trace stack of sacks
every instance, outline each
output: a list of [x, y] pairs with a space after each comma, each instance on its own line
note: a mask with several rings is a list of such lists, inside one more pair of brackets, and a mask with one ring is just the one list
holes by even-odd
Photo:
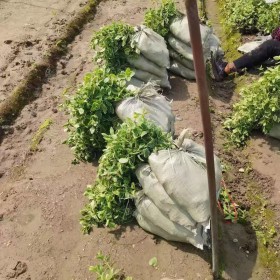
[[[192, 244], [198, 248], [203, 249], [203, 246], [209, 246], [210, 212], [210, 206], [206, 165], [205, 152], [204, 148], [186, 137], [187, 133], [184, 130], [177, 141], [178, 149], [164, 150], [151, 154], [149, 158], [149, 164], [142, 165], [136, 171], [136, 175], [143, 188], [137, 195], [135, 201], [136, 207], [135, 216], [140, 226], [144, 229], [167, 240], [184, 242]], [[218, 198], [222, 173], [219, 159], [215, 156], [215, 171], [217, 194], [217, 200]]]
[[[171, 59], [170, 64], [170, 71], [187, 79], [195, 79], [195, 75], [193, 63], [193, 54], [191, 46], [188, 20], [186, 16], [182, 16], [174, 19], [170, 26], [170, 34], [168, 38], [168, 42], [170, 47], [170, 55]], [[220, 51], [219, 47], [220, 45], [219, 39], [215, 36], [210, 28], [201, 24], [200, 26], [201, 37], [205, 61], [210, 58], [212, 52]]]
[[135, 45], [138, 50], [140, 55], [135, 58], [129, 58], [128, 61], [131, 67], [135, 74], [133, 78], [129, 84], [133, 84], [136, 88], [137, 87], [141, 86], [141, 83], [154, 82], [158, 85], [164, 88], [171, 88], [168, 78], [168, 74], [166, 68], [169, 68], [170, 64], [169, 53], [164, 38], [152, 30], [142, 25], [135, 27], [136, 31], [135, 35], [132, 38], [131, 44]]
[[127, 98], [119, 103], [116, 107], [116, 113], [119, 118], [123, 121], [128, 118], [133, 118], [139, 114], [145, 114], [145, 118], [149, 120], [158, 126], [164, 131], [174, 133], [174, 129], [175, 117], [172, 112], [171, 105], [166, 99], [163, 95], [158, 94], [156, 90], [153, 85], [148, 83], [148, 84], [138, 91], [136, 96]]

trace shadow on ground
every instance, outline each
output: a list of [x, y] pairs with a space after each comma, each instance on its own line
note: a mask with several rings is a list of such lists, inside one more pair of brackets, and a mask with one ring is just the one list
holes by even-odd
[[252, 227], [250, 223], [245, 225], [220, 222], [220, 232], [221, 236], [220, 243], [220, 266], [222, 273], [221, 279], [228, 280], [244, 280], [253, 279], [253, 270], [255, 266], [257, 257], [257, 240], [255, 232]]
[[[257, 257], [257, 241], [255, 232], [249, 223], [245, 225], [230, 223], [226, 223], [220, 219], [219, 230], [219, 259], [220, 261], [219, 265], [221, 274], [221, 280], [244, 280], [253, 279], [253, 270], [255, 266]], [[171, 246], [187, 254], [196, 255], [207, 262], [211, 267], [211, 256], [212, 254], [211, 249], [204, 248], [204, 250], [200, 250], [189, 244], [177, 242], [167, 241]], [[113, 235], [116, 240], [120, 240], [125, 232], [129, 232], [139, 229], [136, 220], [126, 225], [121, 226], [116, 229], [108, 232]], [[160, 244], [163, 240], [161, 237], [155, 236], [153, 237], [155, 244]]]
[[169, 90], [165, 90], [164, 93], [168, 98], [173, 100], [176, 101], [186, 101], [190, 96], [188, 88], [188, 86], [185, 81], [186, 80], [177, 77], [171, 76], [170, 79], [171, 89]]

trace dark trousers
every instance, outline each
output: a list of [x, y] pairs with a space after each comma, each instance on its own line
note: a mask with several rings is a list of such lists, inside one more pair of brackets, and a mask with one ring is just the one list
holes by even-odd
[[238, 72], [239, 71], [245, 68], [249, 69], [253, 67], [254, 66], [261, 64], [267, 60], [267, 59], [272, 58], [275, 56], [279, 56], [280, 54], [280, 41], [275, 40], [273, 39], [269, 39], [263, 43], [258, 47], [252, 51], [246, 54], [245, 54], [233, 62]]

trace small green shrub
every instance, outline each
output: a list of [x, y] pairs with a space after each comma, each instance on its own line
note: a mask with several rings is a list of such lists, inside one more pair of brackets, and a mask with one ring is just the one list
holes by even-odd
[[253, 129], [261, 129], [264, 133], [268, 133], [274, 124], [280, 123], [280, 65], [275, 66], [277, 67], [267, 69], [261, 78], [251, 84], [242, 88], [240, 93], [241, 99], [234, 106], [232, 116], [225, 121], [224, 126], [231, 131], [230, 138], [231, 141], [238, 146], [240, 146], [244, 144]]
[[220, 4], [222, 7], [223, 13], [225, 16], [225, 21], [234, 29], [239, 31], [243, 33], [253, 33], [259, 31], [264, 34], [268, 34], [275, 28], [280, 25], [280, 20], [279, 16], [280, 8], [280, 3], [266, 4], [264, 0], [219, 0]]
[[102, 156], [99, 161], [99, 167], [95, 184], [88, 187], [85, 193], [89, 200], [88, 204], [82, 211], [81, 225], [84, 232], [88, 232], [91, 229], [92, 225], [113, 227], [117, 224], [122, 224], [131, 220], [134, 209], [134, 204], [132, 200], [136, 190], [136, 185], [137, 179], [134, 173], [139, 164], [147, 161], [150, 154], [158, 150], [171, 148], [173, 144], [171, 135], [164, 132], [157, 126], [140, 115], [137, 119], [137, 122], [129, 119], [120, 125], [119, 129], [115, 131], [112, 128], [109, 135], [104, 135], [107, 145]]
[[274, 28], [278, 27], [280, 24], [280, 3], [268, 4], [266, 4], [263, 0], [257, 7], [257, 12], [258, 18], [256, 26], [258, 30], [265, 34], [271, 33], [272, 32]]
[[130, 69], [128, 69], [116, 75], [103, 68], [97, 69], [85, 76], [82, 84], [75, 95], [67, 99], [64, 106], [70, 115], [70, 118], [65, 126], [69, 136], [66, 142], [74, 151], [76, 159], [84, 161], [90, 161], [94, 159], [97, 151], [101, 151], [105, 146], [105, 142], [102, 133], [108, 133], [112, 126], [116, 126], [119, 122], [115, 114], [115, 106], [117, 102], [134, 94], [126, 89], [126, 81], [130, 79], [133, 73]]
[[95, 279], [100, 280], [132, 280], [132, 277], [128, 276], [124, 277], [122, 272], [120, 269], [116, 269], [114, 268], [112, 263], [110, 257], [104, 255], [100, 252], [99, 251], [96, 257], [99, 262], [99, 264], [92, 266], [89, 267], [89, 271], [96, 273], [97, 278]]
[[92, 49], [96, 50], [96, 54], [95, 59], [98, 63], [102, 63], [108, 69], [113, 73], [117, 73], [122, 70], [124, 70], [128, 67], [127, 58], [130, 57], [135, 57], [137, 54], [137, 50], [135, 46], [131, 43], [131, 38], [135, 33], [134, 28], [128, 24], [123, 23], [119, 22], [116, 22], [111, 24], [100, 29], [99, 31], [95, 32], [92, 38], [91, 43]]

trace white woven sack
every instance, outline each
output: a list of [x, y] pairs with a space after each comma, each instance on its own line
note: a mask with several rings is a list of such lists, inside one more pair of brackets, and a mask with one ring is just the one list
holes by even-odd
[[133, 77], [128, 81], [127, 82], [127, 89], [133, 91], [138, 91], [143, 87], [145, 83], [144, 82]]
[[[189, 52], [189, 47], [191, 47], [191, 44], [189, 30], [188, 20], [186, 16], [174, 19], [170, 26], [170, 30], [172, 35], [170, 40], [172, 44], [172, 48], [176, 50], [181, 50], [177, 51], [184, 56]], [[217, 36], [214, 35], [212, 29], [207, 26], [200, 24], [200, 28], [202, 44], [204, 56], [205, 61], [211, 57], [211, 53], [216, 52], [222, 53], [220, 46], [220, 42]], [[178, 42], [175, 41], [174, 38], [178, 40]], [[184, 46], [184, 44], [187, 45], [188, 46]]]
[[272, 128], [268, 134], [268, 135], [272, 137], [280, 140], [280, 124], [276, 124], [276, 125], [272, 127]]
[[[170, 31], [173, 35], [173, 36], [177, 38], [184, 43], [190, 46], [190, 37], [188, 20], [187, 16], [182, 16], [184, 17], [175, 18], [171, 24], [170, 27]], [[211, 35], [212, 31], [209, 27], [200, 24], [200, 28], [202, 44], [203, 44], [209, 35], [210, 33]]]
[[[193, 155], [196, 159], [197, 160], [206, 167], [206, 157], [205, 150], [204, 146], [198, 144], [189, 138], [189, 131], [188, 129], [184, 129], [176, 140], [175, 143], [180, 149]], [[214, 156], [215, 175], [216, 181], [216, 185], [217, 198], [218, 200], [221, 183], [222, 175], [222, 169], [221, 164], [219, 159], [215, 154]]]
[[[136, 207], [135, 216], [141, 227], [151, 232], [168, 240], [173, 241], [178, 241], [182, 242], [189, 243], [200, 249], [203, 249], [204, 242], [200, 234], [196, 235], [192, 232], [183, 227], [178, 224], [173, 222], [166, 217], [156, 206], [144, 193], [145, 192], [141, 191], [136, 194], [135, 201]], [[143, 223], [143, 219], [149, 226], [150, 227], [145, 227], [145, 223]]]
[[161, 87], [171, 89], [171, 87], [170, 83], [168, 79], [168, 74], [166, 69], [164, 70], [165, 72], [165, 76], [163, 77], [159, 77], [155, 75], [145, 71], [143, 71], [139, 69], [133, 68], [132, 70], [134, 73], [134, 77], [146, 83], [150, 82], [154, 82]]
[[258, 39], [254, 41], [248, 42], [242, 45], [238, 48], [238, 52], [239, 51], [243, 53], [247, 53], [250, 52], [261, 45], [261, 44], [270, 39], [272, 39], [271, 35], [266, 35], [268, 36], [261, 36], [257, 38]]
[[251, 41], [253, 42], [248, 42], [242, 45], [238, 48], [238, 52], [239, 51], [243, 53], [247, 53], [250, 52], [259, 46], [264, 42], [261, 41]]
[[170, 57], [174, 60], [178, 62], [184, 66], [189, 69], [194, 70], [194, 64], [192, 60], [188, 60], [184, 58], [178, 53], [175, 51], [171, 49], [169, 49], [169, 53]]
[[211, 32], [204, 42], [202, 46], [203, 46], [203, 51], [205, 60], [209, 59], [211, 57], [211, 53], [213, 53], [216, 55], [222, 55], [223, 53], [222, 49], [220, 47], [221, 44], [220, 41], [216, 35], [215, 35]]
[[139, 50], [142, 55], [159, 66], [164, 68], [168, 68], [170, 66], [169, 55], [167, 47], [164, 38], [149, 28], [143, 25], [142, 25], [135, 27], [136, 31], [136, 33], [132, 38], [132, 44], [136, 46]]
[[168, 234], [166, 231], [159, 227], [155, 225], [148, 219], [142, 216], [136, 208], [134, 215], [140, 227], [149, 232], [153, 234], [161, 237], [165, 239], [166, 240], [170, 241], [185, 242], [185, 238], [182, 239], [182, 238]]
[[147, 59], [142, 55], [137, 56], [139, 57], [133, 58], [128, 58], [128, 61], [131, 66], [146, 72], [148, 72], [159, 77], [161, 77], [165, 78], [166, 76], [166, 68], [160, 67], [151, 61]]
[[127, 98], [116, 105], [116, 113], [119, 118], [124, 121], [127, 118], [133, 118], [135, 113], [141, 114], [146, 113], [145, 117], [150, 120], [157, 125], [162, 128], [163, 131], [174, 133], [174, 129], [175, 117], [172, 112], [171, 105], [166, 99], [163, 95], [158, 94], [155, 88], [150, 84], [148, 84], [140, 90], [136, 96]]
[[193, 56], [192, 49], [190, 46], [183, 42], [171, 35], [169, 35], [168, 38], [168, 42], [172, 49], [181, 55], [186, 59], [192, 61], [193, 61]]
[[198, 225], [197, 224], [186, 211], [182, 210], [168, 195], [165, 190], [159, 182], [155, 175], [148, 164], [143, 164], [137, 168], [136, 173], [137, 178], [139, 182], [142, 187], [144, 192], [149, 198], [157, 207], [160, 211], [172, 221], [179, 224], [187, 229], [196, 233]]
[[195, 75], [195, 71], [191, 69], [186, 68], [186, 67], [177, 61], [171, 59], [171, 64], [169, 70], [169, 71], [173, 73], [189, 80], [194, 80], [196, 79]]
[[[208, 187], [207, 174], [205, 167], [205, 159], [199, 155], [200, 151], [196, 151], [170, 150], [162, 150], [157, 153], [151, 154], [149, 158], [149, 165], [160, 183], [171, 198], [177, 204], [185, 211], [189, 213], [192, 218], [197, 222], [201, 223], [204, 225], [208, 224], [210, 215], [210, 207]], [[219, 165], [219, 169], [216, 173], [216, 181], [219, 185], [221, 178], [221, 168]]]

